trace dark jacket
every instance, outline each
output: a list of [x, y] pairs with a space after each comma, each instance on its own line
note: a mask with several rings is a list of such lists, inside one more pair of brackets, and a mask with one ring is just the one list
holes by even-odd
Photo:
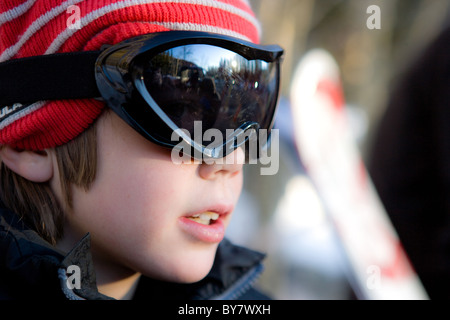
[[[0, 208], [0, 300], [11, 299], [69, 299], [73, 300], [88, 299], [112, 299], [99, 293], [96, 286], [95, 273], [90, 252], [90, 238], [87, 234], [69, 254], [65, 255], [38, 236], [36, 232], [28, 228], [15, 214], [4, 208]], [[268, 298], [253, 288], [254, 283], [262, 271], [262, 264], [263, 254], [241, 247], [233, 245], [225, 239], [219, 246], [214, 264], [210, 273], [202, 281], [192, 284], [179, 284], [157, 281], [141, 276], [134, 298], [137, 300], [160, 299], [191, 300], [196, 299], [218, 299], [222, 300], [235, 299], [253, 299], [262, 300]], [[82, 275], [80, 288], [71, 290], [67, 284], [68, 278], [73, 274], [66, 269], [72, 265], [78, 266]]]

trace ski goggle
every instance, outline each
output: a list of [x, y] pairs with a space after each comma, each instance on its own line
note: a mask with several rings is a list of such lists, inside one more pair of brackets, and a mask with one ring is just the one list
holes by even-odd
[[[41, 100], [87, 98], [101, 98], [119, 116], [144, 137], [159, 145], [170, 148], [179, 147], [181, 141], [196, 151], [201, 157], [222, 158], [250, 139], [258, 139], [258, 132], [263, 129], [270, 135], [278, 99], [280, 83], [280, 66], [283, 50], [278, 46], [262, 46], [226, 36], [202, 32], [180, 31], [169, 31], [138, 36], [98, 51], [48, 55], [8, 61], [0, 65], [0, 80], [7, 79], [9, 84], [28, 78], [29, 88], [8, 85], [0, 91], [0, 100], [3, 106], [14, 102], [29, 103]], [[205, 134], [212, 129], [221, 134], [222, 140], [216, 135]], [[268, 141], [257, 141], [261, 147]]]

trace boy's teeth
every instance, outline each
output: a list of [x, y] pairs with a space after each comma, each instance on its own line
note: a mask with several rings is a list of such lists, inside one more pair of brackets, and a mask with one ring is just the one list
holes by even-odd
[[219, 214], [212, 212], [204, 212], [206, 213], [197, 214], [187, 218], [198, 223], [205, 224], [203, 225], [208, 225], [210, 224], [210, 220], [216, 220], [219, 218]]

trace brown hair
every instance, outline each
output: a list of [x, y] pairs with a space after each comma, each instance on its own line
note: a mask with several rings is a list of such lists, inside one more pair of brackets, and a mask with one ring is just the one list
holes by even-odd
[[28, 226], [35, 230], [40, 236], [52, 244], [56, 244], [57, 240], [63, 236], [64, 207], [72, 207], [72, 196], [71, 189], [72, 185], [88, 189], [95, 178], [97, 163], [97, 149], [96, 126], [92, 125], [77, 137], [66, 144], [56, 147], [55, 151], [60, 175], [62, 194], [64, 203], [59, 203], [48, 182], [44, 183], [38, 183], [32, 182], [15, 173], [2, 163], [0, 170], [0, 196], [5, 206], [20, 216]]

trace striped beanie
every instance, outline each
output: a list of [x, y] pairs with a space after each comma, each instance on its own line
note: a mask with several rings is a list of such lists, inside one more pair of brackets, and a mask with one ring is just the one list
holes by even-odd
[[[64, 52], [99, 50], [103, 44], [115, 44], [126, 39], [143, 34], [171, 30], [205, 31], [228, 35], [257, 43], [260, 36], [260, 27], [247, 0], [21, 0], [1, 0], [0, 5], [0, 62], [24, 57]], [[103, 102], [93, 99], [38, 101], [24, 106], [19, 102], [7, 106], [0, 106], [0, 145], [10, 145], [21, 149], [38, 150], [55, 147], [66, 143], [81, 133], [98, 117], [105, 106]]]

